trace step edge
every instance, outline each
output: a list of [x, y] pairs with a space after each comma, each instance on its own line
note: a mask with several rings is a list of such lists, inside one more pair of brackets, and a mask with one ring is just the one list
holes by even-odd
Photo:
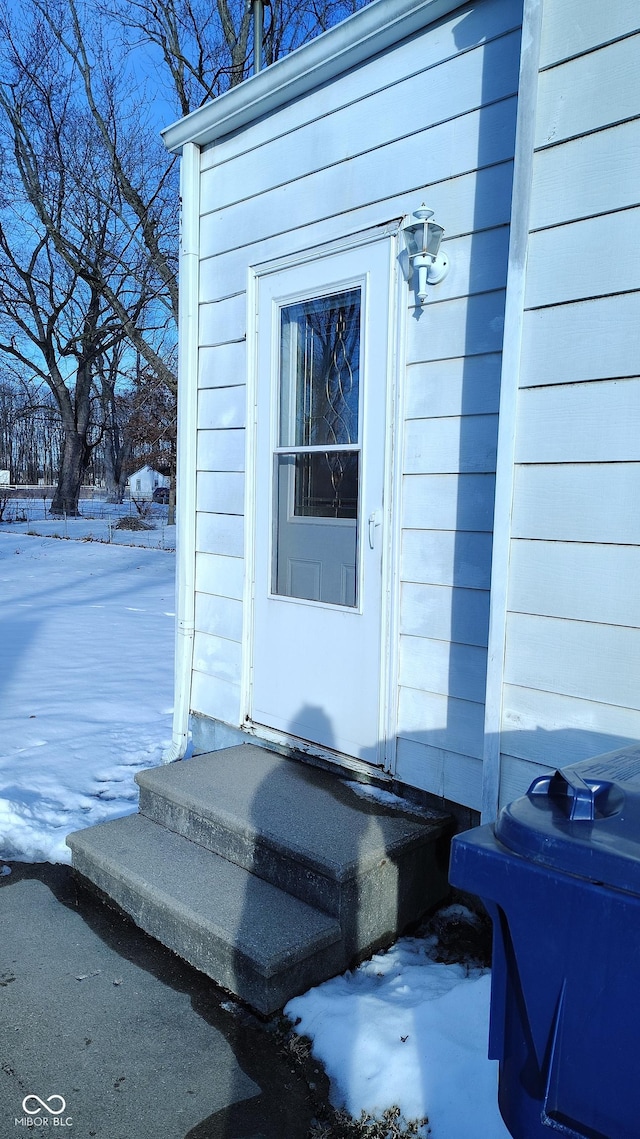
[[[149, 923], [143, 924], [92, 879], [85, 876], [82, 871], [74, 868], [74, 874], [81, 885], [104, 904], [112, 907], [127, 920], [131, 921], [149, 937], [209, 980], [215, 987], [228, 994], [235, 1000], [240, 999], [264, 1017], [270, 1017], [284, 1008], [289, 1000], [328, 979], [343, 972], [348, 964], [342, 947], [337, 942], [322, 948], [316, 954], [288, 964], [286, 968], [273, 975], [266, 975], [260, 972], [250, 958], [244, 958], [245, 965], [244, 978], [235, 970], [232, 981], [223, 975], [225, 964], [224, 960], [220, 961], [221, 969], [203, 960], [202, 956], [177, 940], [154, 931]], [[302, 982], [295, 977], [298, 970], [307, 971], [315, 958], [321, 972], [313, 972]]]
[[[309, 855], [304, 849], [291, 842], [285, 843], [276, 835], [267, 833], [247, 824], [231, 813], [219, 808], [215, 813], [202, 808], [202, 804], [193, 797], [182, 793], [170, 794], [164, 793], [154, 788], [144, 787], [144, 791], [158, 801], [172, 803], [192, 813], [206, 823], [217, 823], [226, 833], [239, 835], [253, 846], [260, 845], [282, 857], [295, 859], [303, 868], [311, 870], [329, 881], [339, 884], [346, 880], [344, 874], [340, 874], [334, 864], [328, 863]], [[149, 818], [142, 805], [139, 812]]]
[[[68, 840], [73, 837], [79, 850], [92, 859], [103, 872], [116, 879], [118, 872], [124, 880], [139, 896], [148, 898], [153, 904], [166, 906], [178, 919], [194, 930], [200, 930], [225, 946], [231, 946], [224, 927], [200, 916], [169, 892], [165, 892], [154, 883], [150, 883], [130, 866], [126, 866], [126, 876], [122, 871], [120, 863], [92, 847], [89, 841], [77, 840], [75, 836], [84, 834], [84, 829], [67, 835], [66, 841], [73, 853], [75, 845]], [[238, 954], [267, 981], [283, 970], [283, 963], [291, 965], [305, 960], [319, 950], [326, 949], [342, 940], [342, 932], [338, 920], [292, 895], [286, 895], [329, 921], [328, 924], [334, 927], [317, 936], [312, 947], [296, 956], [286, 952], [270, 957], [268, 965], [239, 946], [232, 946], [233, 952]], [[214, 852], [207, 851], [214, 858], [223, 858]], [[177, 836], [187, 843], [191, 841], [184, 836]], [[267, 884], [273, 889], [278, 890], [272, 883]], [[113, 901], [120, 905], [118, 899], [114, 896]], [[134, 815], [124, 818], [138, 818]]]
[[[360, 860], [352, 860], [340, 868], [333, 862], [327, 861], [316, 855], [312, 855], [295, 843], [284, 841], [280, 836], [260, 830], [225, 809], [218, 807], [213, 811], [206, 808], [192, 795], [180, 789], [171, 788], [171, 794], [167, 790], [144, 784], [135, 775], [141, 789], [156, 799], [172, 803], [191, 811], [198, 817], [209, 823], [219, 822], [228, 832], [239, 834], [255, 845], [259, 843], [279, 855], [285, 857], [292, 856], [303, 866], [340, 885], [345, 884], [374, 869], [382, 858], [392, 858], [397, 851], [409, 852], [420, 846], [435, 842], [449, 829], [448, 819], [427, 820], [428, 834], [423, 831], [406, 838], [399, 838], [389, 846]], [[141, 813], [146, 814], [141, 806]]]

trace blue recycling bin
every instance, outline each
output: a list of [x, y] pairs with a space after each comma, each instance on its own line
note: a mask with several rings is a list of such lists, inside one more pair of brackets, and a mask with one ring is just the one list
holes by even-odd
[[489, 1044], [489, 1057], [499, 1061], [499, 1108], [513, 1139], [558, 1139], [562, 1136], [583, 1139], [640, 1139], [640, 745], [570, 766], [534, 781], [526, 795], [503, 809], [495, 825], [483, 826], [453, 838], [449, 881], [455, 886], [480, 896], [493, 919], [494, 946]]

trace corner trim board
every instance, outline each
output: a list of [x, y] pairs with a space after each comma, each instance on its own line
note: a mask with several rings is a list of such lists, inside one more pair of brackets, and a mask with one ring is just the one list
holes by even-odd
[[181, 221], [179, 295], [178, 432], [181, 443], [178, 449], [177, 480], [176, 628], [174, 676], [175, 694], [172, 742], [161, 758], [165, 764], [184, 757], [189, 743], [189, 719], [195, 620], [196, 477], [196, 462], [198, 373], [198, 332], [200, 148], [190, 141], [183, 148], [181, 167]]
[[514, 171], [499, 409], [489, 627], [485, 705], [482, 792], [482, 823], [496, 819], [499, 805], [501, 733], [508, 585], [514, 476], [516, 420], [520, 372], [533, 163], [543, 0], [524, 0]]

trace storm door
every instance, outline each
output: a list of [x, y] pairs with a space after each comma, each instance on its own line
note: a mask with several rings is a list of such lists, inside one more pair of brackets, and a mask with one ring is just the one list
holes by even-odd
[[251, 720], [290, 737], [375, 763], [381, 762], [382, 570], [390, 261], [389, 243], [379, 243], [259, 278], [254, 627]]

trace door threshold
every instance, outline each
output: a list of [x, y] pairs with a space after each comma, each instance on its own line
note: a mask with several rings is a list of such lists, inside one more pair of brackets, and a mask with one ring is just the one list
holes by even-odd
[[343, 778], [348, 775], [360, 782], [375, 784], [384, 788], [390, 788], [394, 778], [379, 765], [371, 764], [357, 758], [322, 747], [311, 742], [247, 720], [243, 726], [242, 731], [253, 736], [269, 745], [273, 749], [284, 755], [292, 757], [329, 771]]

